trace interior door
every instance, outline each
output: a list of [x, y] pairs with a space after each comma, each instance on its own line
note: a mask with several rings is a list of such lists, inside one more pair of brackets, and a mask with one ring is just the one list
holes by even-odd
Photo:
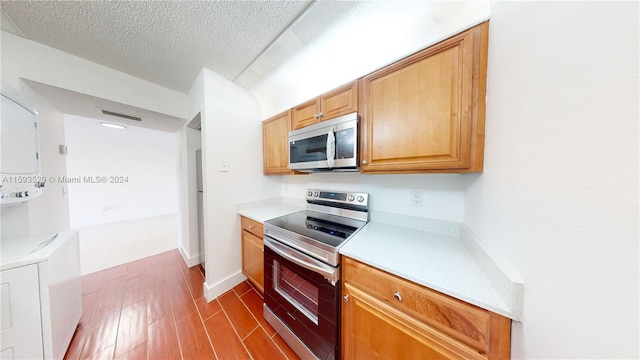
[[202, 156], [202, 151], [200, 149], [196, 151], [196, 172], [197, 192], [198, 232], [199, 256], [199, 261], [203, 268], [205, 267], [205, 256], [204, 233], [203, 198]]

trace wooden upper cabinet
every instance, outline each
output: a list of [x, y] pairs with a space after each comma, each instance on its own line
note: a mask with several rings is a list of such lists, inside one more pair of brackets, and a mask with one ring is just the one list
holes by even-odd
[[291, 174], [292, 172], [288, 167], [288, 158], [289, 144], [288, 139], [289, 127], [291, 115], [291, 110], [286, 111], [262, 122], [263, 136], [263, 170], [265, 175], [284, 174]]
[[326, 120], [357, 111], [358, 105], [358, 92], [357, 81], [353, 81], [318, 97], [297, 106], [292, 109], [291, 122], [291, 130], [299, 129]]
[[319, 99], [313, 99], [297, 106], [292, 109], [291, 120], [291, 130], [299, 129], [320, 122], [319, 112], [320, 114], [320, 104]]
[[319, 97], [321, 122], [327, 120], [343, 115], [357, 111], [358, 99], [358, 92], [357, 81], [353, 81]]
[[368, 173], [479, 172], [483, 170], [487, 50], [488, 40], [488, 21], [479, 25], [366, 76], [361, 81], [360, 103], [359, 107], [362, 121], [361, 156], [361, 172]]

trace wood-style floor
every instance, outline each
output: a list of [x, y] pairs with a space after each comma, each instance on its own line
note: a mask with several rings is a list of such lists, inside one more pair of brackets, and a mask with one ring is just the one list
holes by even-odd
[[230, 291], [208, 303], [203, 296], [203, 275], [199, 266], [188, 269], [177, 249], [84, 276], [82, 280], [83, 312], [80, 322], [64, 359], [257, 359], [299, 359], [274, 330], [262, 319], [262, 297], [249, 283], [243, 282]]

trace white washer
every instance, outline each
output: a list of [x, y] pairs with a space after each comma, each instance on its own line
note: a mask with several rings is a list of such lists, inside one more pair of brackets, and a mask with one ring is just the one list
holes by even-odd
[[1, 300], [1, 320], [0, 359], [63, 359], [82, 314], [82, 302], [79, 251], [79, 240], [77, 231], [67, 231], [56, 234], [1, 240], [1, 270], [0, 274]]

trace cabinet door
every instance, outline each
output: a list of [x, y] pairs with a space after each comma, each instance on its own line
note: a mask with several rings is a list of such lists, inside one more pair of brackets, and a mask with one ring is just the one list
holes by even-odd
[[286, 111], [267, 120], [263, 121], [263, 171], [265, 175], [282, 174], [288, 174], [292, 172], [288, 167], [288, 160], [289, 148], [288, 137], [290, 117], [290, 111]]
[[343, 115], [357, 111], [358, 93], [357, 82], [355, 81], [338, 88], [320, 97], [320, 108], [321, 116], [320, 120], [323, 121], [328, 120]]
[[292, 108], [291, 123], [291, 130], [296, 130], [319, 122], [320, 104], [319, 99], [316, 98]]
[[1, 346], [0, 353], [2, 359], [44, 359], [39, 283], [37, 264], [1, 271], [1, 283], [0, 287], [1, 301], [1, 333], [0, 342]]
[[486, 71], [486, 59], [488, 24], [486, 22], [369, 75], [363, 78], [360, 109], [362, 117], [362, 172], [460, 172], [481, 171], [484, 145], [484, 122]]
[[354, 81], [324, 94], [317, 98], [306, 102], [297, 106], [292, 109], [291, 124], [291, 130], [295, 130], [343, 115], [357, 111], [358, 105], [358, 92], [357, 81]]
[[483, 355], [471, 348], [449, 337], [384, 303], [358, 288], [350, 285], [345, 278], [343, 290], [344, 299], [342, 310], [342, 359], [349, 359], [487, 359]]
[[263, 240], [243, 229], [242, 234], [242, 256], [243, 272], [255, 286], [259, 289], [261, 293], [264, 292], [264, 270], [263, 247]]

